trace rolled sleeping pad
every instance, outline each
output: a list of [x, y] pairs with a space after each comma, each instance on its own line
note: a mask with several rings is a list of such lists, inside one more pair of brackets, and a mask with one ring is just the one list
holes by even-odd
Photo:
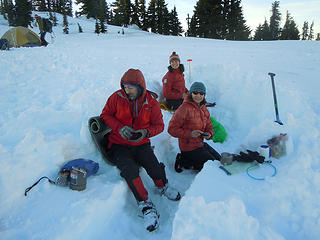
[[110, 161], [110, 157], [107, 151], [108, 143], [109, 143], [108, 138], [109, 133], [113, 130], [98, 116], [94, 116], [96, 117], [91, 117], [88, 121], [88, 127], [91, 135], [98, 149], [102, 155], [106, 163], [110, 164], [111, 165], [115, 165], [111, 162]]

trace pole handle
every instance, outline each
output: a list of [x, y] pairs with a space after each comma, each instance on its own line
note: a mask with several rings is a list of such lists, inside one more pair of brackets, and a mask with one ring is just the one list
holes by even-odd
[[273, 77], [277, 74], [269, 72], [268, 75], [272, 77]]

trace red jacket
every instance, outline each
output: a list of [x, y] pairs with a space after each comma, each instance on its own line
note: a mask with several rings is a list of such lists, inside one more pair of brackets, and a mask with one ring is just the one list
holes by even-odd
[[[123, 87], [123, 83], [128, 83], [137, 84], [143, 88], [142, 94], [138, 100], [138, 115], [134, 116], [135, 109], [132, 109], [132, 106], [136, 106], [136, 104], [132, 104], [127, 97], [123, 89], [117, 91], [110, 96], [100, 116], [112, 130], [109, 139], [110, 143], [135, 146], [144, 144], [150, 142], [149, 138], [144, 138], [141, 142], [136, 143], [123, 139], [119, 133], [120, 128], [124, 126], [129, 126], [136, 130], [143, 129], [147, 129], [150, 134], [150, 137], [154, 136], [162, 132], [164, 128], [163, 119], [159, 103], [156, 99], [156, 94], [146, 90], [145, 81], [142, 73], [138, 70], [134, 70], [129, 73], [130, 69], [123, 77], [121, 80], [121, 87]], [[141, 73], [134, 72], [133, 71], [138, 71]]]
[[183, 93], [187, 93], [188, 91], [186, 87], [185, 86], [185, 82], [184, 75], [179, 68], [178, 69], [174, 69], [172, 72], [168, 71], [162, 80], [163, 86], [163, 94], [166, 99], [171, 99], [169, 100], [178, 99], [183, 99]]
[[178, 138], [179, 143], [179, 147], [181, 151], [191, 151], [195, 149], [203, 146], [203, 137], [201, 136], [194, 138], [190, 136], [191, 131], [196, 130], [200, 130], [204, 132], [209, 132], [213, 137], [213, 129], [212, 124], [210, 118], [210, 114], [204, 103], [201, 107], [196, 103], [192, 101], [187, 98], [186, 97], [183, 103], [175, 112], [172, 118], [169, 123], [168, 133], [174, 137]]

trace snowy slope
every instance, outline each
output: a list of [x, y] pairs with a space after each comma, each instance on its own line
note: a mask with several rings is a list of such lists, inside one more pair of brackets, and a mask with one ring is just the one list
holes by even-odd
[[[132, 29], [125, 29], [125, 35], [118, 34], [119, 27], [109, 26], [107, 35], [94, 35], [94, 21], [85, 19], [70, 19], [70, 35], [63, 35], [61, 26], [53, 27], [56, 37], [52, 40], [48, 34], [49, 47], [12, 49], [0, 52], [0, 207], [0, 239], [217, 239], [317, 239], [320, 234], [320, 109], [319, 86], [320, 42], [306, 41], [236, 42], [228, 41], [163, 36]], [[173, 165], [178, 148], [177, 139], [170, 137], [166, 131], [151, 139], [158, 159], [165, 163], [169, 182], [183, 193], [181, 202], [172, 202], [158, 195], [151, 180], [142, 169], [141, 175], [151, 198], [161, 214], [159, 229], [151, 233], [145, 231], [133, 197], [116, 168], [106, 164], [94, 146], [87, 128], [87, 122], [90, 117], [99, 115], [109, 95], [120, 88], [120, 78], [128, 68], [138, 68], [143, 72], [147, 82], [147, 88], [159, 93], [161, 89], [161, 79], [167, 70], [168, 58], [172, 51], [177, 51], [186, 69], [185, 76], [188, 88], [192, 81], [202, 81], [207, 85], [208, 101], [217, 101], [217, 106], [209, 110], [211, 114], [224, 125], [229, 134], [226, 143], [220, 144], [208, 143], [220, 152], [238, 152], [244, 148], [254, 150], [275, 134], [289, 133], [287, 156], [272, 160], [278, 171], [276, 176], [265, 181], [256, 181], [243, 174], [228, 176], [218, 168], [218, 163], [209, 161], [199, 175], [187, 170], [179, 174], [174, 171]], [[78, 157], [91, 159], [101, 164], [98, 174], [89, 178], [86, 190], [81, 192], [54, 186], [44, 181], [39, 184], [25, 197], [23, 191], [43, 175], [54, 178], [64, 162]], [[268, 72], [274, 72], [282, 126], [275, 123], [271, 85]], [[269, 167], [263, 166], [256, 173], [264, 177], [271, 175]], [[0, 37], [9, 28], [0, 15]], [[172, 114], [163, 111], [166, 129]], [[78, 33], [77, 21], [82, 26], [84, 33]], [[190, 76], [187, 58], [192, 58]]]

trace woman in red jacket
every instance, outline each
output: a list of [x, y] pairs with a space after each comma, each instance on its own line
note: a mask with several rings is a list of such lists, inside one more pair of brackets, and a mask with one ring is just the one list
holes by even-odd
[[163, 94], [166, 102], [166, 106], [171, 110], [175, 110], [182, 104], [184, 97], [188, 91], [186, 87], [185, 86], [185, 81], [183, 71], [184, 73], [184, 68], [183, 64], [180, 64], [180, 59], [176, 52], [173, 52], [169, 59], [170, 66], [168, 68], [169, 71], [165, 75], [162, 80], [163, 86]]
[[121, 176], [125, 179], [138, 203], [138, 205], [143, 214], [147, 230], [152, 231], [158, 227], [158, 214], [152, 202], [148, 197], [148, 193], [143, 184], [139, 174], [139, 168], [142, 166], [158, 188], [161, 194], [165, 195], [168, 199], [176, 201], [180, 199], [180, 193], [176, 190], [168, 185], [168, 181], [165, 172], [165, 167], [163, 163], [159, 163], [151, 147], [149, 138], [163, 132], [164, 126], [160, 105], [156, 99], [156, 94], [146, 90], [146, 86], [144, 76], [140, 70], [133, 69], [129, 69], [123, 76], [120, 83], [121, 89], [112, 94], [109, 98], [100, 116], [112, 130], [109, 136], [109, 146], [108, 151], [110, 158], [109, 160], [119, 168]]
[[182, 104], [175, 112], [169, 124], [168, 133], [174, 137], [178, 138], [181, 154], [177, 155], [175, 167], [177, 172], [181, 172], [182, 171], [181, 167], [188, 169], [189, 167], [200, 171], [203, 167], [204, 163], [209, 160], [220, 160], [221, 156], [214, 149], [204, 142], [204, 138], [208, 140], [212, 139], [214, 133], [210, 118], [210, 114], [206, 107], [206, 101], [205, 99], [206, 89], [204, 84], [200, 82], [194, 82], [191, 87], [189, 93]]

